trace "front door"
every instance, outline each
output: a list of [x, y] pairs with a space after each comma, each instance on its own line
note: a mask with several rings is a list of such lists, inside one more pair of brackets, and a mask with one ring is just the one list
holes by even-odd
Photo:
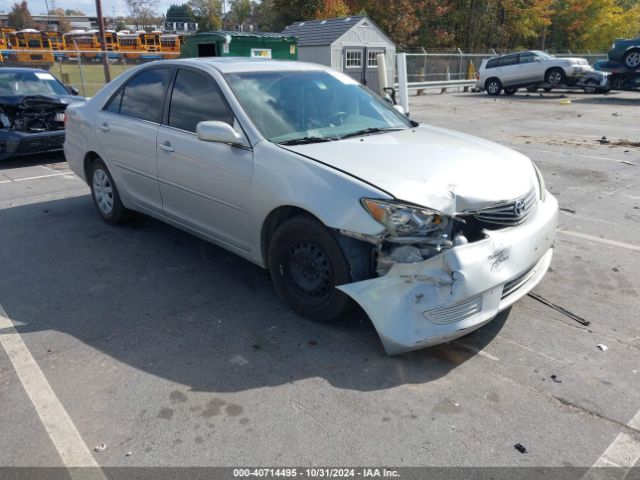
[[170, 99], [168, 115], [165, 123], [158, 129], [157, 144], [158, 177], [165, 216], [178, 223], [211, 237], [221, 243], [249, 252], [251, 224], [248, 212], [252, 189], [253, 155], [250, 149], [226, 144], [201, 141], [195, 134], [198, 122], [211, 120], [222, 121], [234, 126], [236, 120], [216, 82], [210, 75], [200, 70], [185, 67], [178, 69]]

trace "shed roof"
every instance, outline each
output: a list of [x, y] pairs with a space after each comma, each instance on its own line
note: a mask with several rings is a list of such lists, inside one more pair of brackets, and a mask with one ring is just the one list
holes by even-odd
[[[355, 25], [366, 16], [362, 15], [343, 17], [325, 20], [313, 20], [296, 22], [286, 27], [282, 34], [291, 35], [298, 37], [298, 46], [314, 46], [329, 45], [339, 38]], [[372, 21], [368, 20], [372, 25], [376, 25]]]
[[195, 34], [190, 36], [189, 38], [198, 38], [198, 36], [217, 36], [221, 38], [228, 36], [232, 38], [266, 38], [285, 39], [289, 39], [293, 36], [286, 33], [260, 32], [255, 31], [253, 32], [225, 31], [210, 31], [206, 32], [199, 32]]

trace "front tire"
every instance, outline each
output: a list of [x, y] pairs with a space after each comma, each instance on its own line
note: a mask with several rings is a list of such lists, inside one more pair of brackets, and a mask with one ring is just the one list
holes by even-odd
[[564, 71], [560, 68], [551, 68], [546, 74], [545, 79], [546, 83], [555, 87], [559, 86], [566, 83], [566, 75]]
[[626, 67], [631, 69], [640, 68], [640, 49], [635, 49], [626, 53], [623, 59], [623, 61]]
[[128, 216], [128, 211], [122, 204], [119, 194], [112, 177], [108, 169], [102, 160], [98, 158], [93, 161], [89, 170], [89, 175], [91, 191], [93, 200], [99, 215], [106, 222], [113, 225], [124, 223]]
[[279, 227], [273, 235], [269, 244], [268, 259], [268, 266], [276, 291], [291, 307], [294, 311], [302, 316], [318, 322], [328, 322], [344, 315], [352, 309], [354, 302], [345, 294], [334, 287], [352, 282], [351, 270], [344, 252], [334, 235], [317, 220], [309, 216], [298, 216], [288, 220]]
[[589, 79], [585, 81], [584, 86], [583, 88], [585, 93], [590, 94], [600, 93], [599, 92], [600, 88], [599, 87], [599, 83], [597, 80], [593, 79]]
[[491, 78], [486, 81], [485, 85], [485, 89], [490, 96], [499, 96], [503, 88], [502, 84], [500, 80], [496, 78]]

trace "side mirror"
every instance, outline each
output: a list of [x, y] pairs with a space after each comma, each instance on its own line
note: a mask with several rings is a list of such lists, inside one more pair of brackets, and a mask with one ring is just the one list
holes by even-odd
[[79, 95], [79, 90], [71, 85], [65, 85], [66, 88], [69, 93], [75, 96], [75, 95]]
[[199, 140], [203, 141], [220, 143], [235, 144], [235, 145], [242, 144], [242, 136], [237, 132], [227, 123], [219, 121], [202, 121], [197, 124], [196, 129], [196, 134]]

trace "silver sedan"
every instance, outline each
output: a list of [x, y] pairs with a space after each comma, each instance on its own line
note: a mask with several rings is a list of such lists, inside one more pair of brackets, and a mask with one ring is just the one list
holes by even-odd
[[503, 146], [456, 132], [417, 123], [344, 74], [314, 64], [227, 58], [165, 61], [144, 65], [124, 73], [85, 103], [67, 108], [65, 152], [70, 167], [90, 185], [98, 214], [109, 224], [122, 223], [131, 211], [142, 212], [211, 241], [269, 270], [278, 294], [300, 315], [319, 321], [337, 320], [358, 303], [371, 318], [389, 355], [452, 340], [482, 326], [532, 289], [542, 278], [550, 264], [557, 221], [558, 202], [546, 191], [541, 174], [528, 158]]

